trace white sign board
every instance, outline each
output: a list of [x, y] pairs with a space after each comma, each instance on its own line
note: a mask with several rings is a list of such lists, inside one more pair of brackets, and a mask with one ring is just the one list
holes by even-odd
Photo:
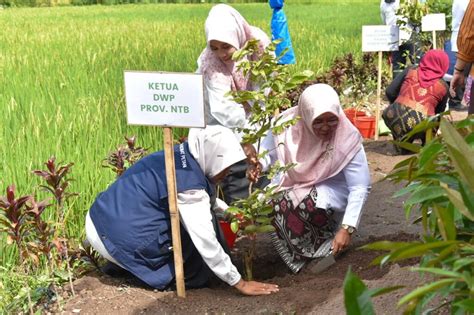
[[362, 51], [365, 52], [393, 51], [398, 51], [399, 34], [399, 30], [397, 26], [373, 25], [375, 26], [362, 26]]
[[422, 31], [441, 31], [446, 30], [446, 18], [444, 13], [439, 13], [435, 14], [429, 14], [422, 17]]
[[136, 71], [125, 71], [124, 74], [128, 124], [135, 125], [148, 125], [172, 127], [205, 127], [203, 93], [203, 82], [202, 75], [191, 73], [140, 72]]

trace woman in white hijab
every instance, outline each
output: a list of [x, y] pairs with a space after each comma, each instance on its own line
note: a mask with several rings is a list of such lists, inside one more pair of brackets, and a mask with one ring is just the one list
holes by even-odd
[[[249, 24], [238, 11], [226, 4], [218, 4], [211, 9], [205, 23], [205, 29], [207, 45], [198, 59], [198, 68], [197, 72], [202, 74], [204, 79], [204, 94], [207, 117], [207, 124], [214, 125], [218, 124], [232, 129], [246, 126], [246, 112], [244, 106], [233, 101], [230, 96], [225, 95], [230, 91], [253, 90], [252, 83], [237, 69], [237, 65], [232, 59], [233, 53], [241, 48], [251, 39], [259, 40], [260, 51], [263, 52], [264, 48], [270, 44], [270, 39], [262, 30]], [[257, 60], [258, 55], [249, 57]]]
[[[168, 198], [163, 150], [149, 155], [132, 166], [105, 191], [99, 195], [86, 216], [86, 235], [92, 246], [107, 260], [131, 273], [149, 286], [162, 290], [172, 285], [175, 276], [174, 271]], [[195, 129], [190, 132], [188, 141], [174, 147], [178, 209], [182, 224], [181, 233], [185, 278], [185, 283], [188, 288], [201, 287], [207, 284], [211, 272], [230, 285], [247, 295], [268, 294], [279, 291], [276, 285], [244, 281], [221, 244], [225, 244], [211, 209], [211, 198], [214, 194], [214, 184], [224, 178], [231, 165], [246, 158], [236, 137], [230, 130], [221, 126], [209, 126], [204, 129]]]
[[[232, 60], [233, 53], [242, 48], [250, 40], [255, 39], [259, 40], [259, 52], [249, 57], [252, 60], [257, 60], [265, 47], [270, 44], [270, 39], [262, 30], [249, 24], [238, 11], [226, 4], [218, 4], [211, 9], [205, 23], [205, 29], [207, 45], [198, 59], [198, 68], [197, 73], [203, 74], [204, 88], [204, 100], [206, 116], [206, 124], [211, 125], [221, 125], [231, 129], [240, 137], [236, 129], [246, 127], [248, 111], [245, 104], [235, 103], [227, 93], [233, 91], [253, 90], [255, 88], [251, 81], [237, 68], [238, 64]], [[233, 166], [228, 177], [220, 185], [224, 194], [224, 199], [228, 204], [237, 199], [248, 197], [249, 180], [246, 178], [247, 164], [245, 160]], [[245, 143], [244, 148], [250, 159], [255, 151], [252, 145]], [[261, 187], [261, 182], [255, 187]]]

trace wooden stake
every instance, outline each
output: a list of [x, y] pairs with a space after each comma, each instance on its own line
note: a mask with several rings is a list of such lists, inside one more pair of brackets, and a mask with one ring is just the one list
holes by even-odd
[[378, 136], [379, 132], [378, 133], [380, 115], [381, 95], [381, 87], [382, 67], [382, 58], [383, 54], [381, 50], [378, 53], [378, 68], [377, 89], [376, 109], [375, 126], [375, 140], [378, 140]]
[[171, 127], [163, 127], [164, 139], [164, 143], [165, 161], [167, 182], [168, 194], [168, 201], [170, 214], [172, 233], [172, 239], [174, 259], [175, 272], [177, 292], [178, 297], [185, 297], [184, 273], [180, 232], [180, 223], [179, 214], [177, 208], [176, 176], [175, 169], [172, 129]]
[[433, 45], [433, 49], [437, 49], [437, 45], [436, 40], [437, 42], [436, 37], [436, 31], [432, 31]]

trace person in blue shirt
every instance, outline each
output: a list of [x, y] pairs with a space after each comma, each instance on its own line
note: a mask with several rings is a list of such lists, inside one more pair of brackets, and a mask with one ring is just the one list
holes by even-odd
[[[98, 195], [86, 217], [86, 233], [88, 241], [104, 258], [131, 273], [149, 286], [162, 290], [169, 288], [174, 282], [175, 275], [172, 249], [171, 228], [166, 180], [164, 151], [158, 151], [143, 158], [133, 165], [103, 192]], [[201, 287], [206, 285], [212, 272], [219, 278], [246, 295], [270, 294], [278, 291], [278, 285], [249, 281], [244, 281], [225, 249], [225, 244], [211, 208], [215, 194], [214, 185], [225, 177], [230, 166], [244, 159], [245, 155], [237, 138], [230, 129], [220, 126], [209, 126], [204, 129], [191, 129], [187, 142], [174, 146], [174, 153], [176, 173], [177, 203], [181, 221], [181, 236], [185, 283], [188, 288]]]

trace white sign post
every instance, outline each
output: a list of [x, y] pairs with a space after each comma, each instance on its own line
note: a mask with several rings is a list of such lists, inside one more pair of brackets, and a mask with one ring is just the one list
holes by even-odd
[[446, 18], [444, 13], [437, 13], [435, 14], [429, 14], [422, 17], [422, 31], [424, 32], [428, 31], [432, 31], [433, 45], [433, 49], [437, 49], [436, 31], [442, 31], [446, 30]]
[[179, 215], [177, 209], [176, 177], [173, 145], [172, 126], [179, 127], [205, 127], [203, 96], [203, 85], [202, 76], [197, 74], [183, 73], [144, 72], [124, 71], [128, 124], [137, 125], [163, 126], [166, 175], [167, 179], [168, 199], [171, 223], [174, 260], [177, 292], [178, 297], [185, 297], [185, 291]]
[[362, 26], [362, 52], [378, 52], [378, 65], [377, 88], [377, 92], [375, 126], [375, 140], [378, 140], [378, 134], [380, 114], [381, 94], [382, 57], [382, 51], [397, 51], [399, 44], [399, 28], [396, 26], [383, 26], [378, 25], [374, 26]]

